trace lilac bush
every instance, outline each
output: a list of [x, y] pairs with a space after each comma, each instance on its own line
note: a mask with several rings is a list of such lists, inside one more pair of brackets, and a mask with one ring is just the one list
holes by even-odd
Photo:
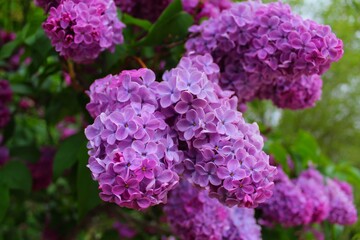
[[107, 49], [114, 50], [115, 45], [123, 43], [122, 29], [126, 26], [118, 20], [115, 4], [112, 0], [92, 0], [88, 1], [82, 0], [64, 0], [56, 7], [50, 9], [48, 18], [43, 24], [44, 31], [50, 39], [52, 44], [57, 52], [62, 56], [73, 60], [80, 63], [88, 63], [97, 58], [101, 52]]

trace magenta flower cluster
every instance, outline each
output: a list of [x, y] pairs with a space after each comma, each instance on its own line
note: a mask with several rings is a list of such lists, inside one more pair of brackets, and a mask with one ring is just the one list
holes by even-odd
[[320, 97], [322, 83], [320, 77], [330, 66], [332, 62], [339, 60], [343, 53], [343, 43], [331, 31], [329, 26], [321, 25], [311, 20], [304, 20], [299, 16], [293, 13], [288, 5], [280, 2], [264, 4], [256, 1], [250, 1], [235, 4], [229, 9], [224, 11], [218, 16], [191, 27], [192, 37], [186, 42], [187, 54], [201, 54], [210, 53], [214, 58], [215, 62], [219, 64], [221, 71], [220, 84], [222, 88], [235, 91], [242, 104], [257, 98], [273, 100], [274, 104], [282, 108], [299, 109], [313, 106]]
[[165, 73], [158, 89], [161, 107], [172, 112], [173, 123], [179, 135], [180, 142], [185, 144], [187, 150], [181, 163], [177, 165], [177, 169], [180, 174], [188, 178], [199, 187], [207, 189], [210, 195], [228, 206], [255, 207], [270, 197], [276, 168], [269, 165], [269, 157], [262, 151], [263, 141], [257, 125], [246, 123], [240, 112], [236, 110], [237, 104], [237, 99], [228, 97], [233, 93], [223, 91], [212, 80], [217, 76], [219, 69], [217, 65], [212, 62], [212, 57], [208, 54], [203, 56], [183, 57], [177, 68]]
[[[91, 100], [87, 107], [90, 114], [95, 118], [95, 123], [86, 128], [85, 134], [89, 140], [90, 155], [89, 166], [93, 174], [94, 179], [99, 181], [103, 200], [114, 201], [121, 206], [133, 208], [145, 208], [165, 201], [167, 192], [171, 190], [178, 181], [178, 174], [190, 180], [200, 187], [208, 190], [211, 196], [229, 206], [237, 206], [255, 207], [271, 196], [276, 168], [269, 165], [269, 157], [262, 151], [263, 141], [256, 124], [249, 124], [244, 121], [241, 113], [236, 110], [237, 99], [228, 97], [233, 93], [223, 91], [210, 80], [218, 75], [219, 67], [213, 63], [210, 55], [182, 58], [178, 66], [164, 74], [162, 83], [155, 82], [155, 75], [151, 70], [143, 69], [123, 72], [117, 76], [110, 75], [95, 82], [90, 88], [89, 95]], [[129, 192], [124, 186], [129, 186], [132, 184]], [[118, 185], [122, 186], [120, 191]]]
[[165, 115], [160, 111], [156, 95], [159, 84], [155, 80], [155, 75], [151, 70], [145, 69], [126, 71], [114, 76], [110, 75], [105, 78], [95, 81], [91, 87], [89, 94], [92, 101], [86, 106], [92, 116], [96, 116], [94, 123], [86, 128], [85, 133], [89, 141], [90, 154], [89, 167], [95, 180], [99, 182], [101, 192], [100, 197], [105, 201], [114, 202], [120, 206], [138, 209], [143, 209], [166, 201], [167, 194], [178, 182], [179, 178], [173, 169], [174, 164], [180, 159], [177, 147], [177, 139], [172, 136], [176, 135], [167, 124]]
[[163, 207], [168, 221], [174, 233], [181, 239], [204, 239], [219, 240], [223, 239], [230, 240], [252, 240], [261, 239], [260, 226], [256, 224], [253, 209], [239, 208], [229, 208], [221, 204], [217, 201], [209, 197], [207, 191], [201, 191], [193, 186], [188, 181], [182, 181], [179, 187], [172, 191], [169, 197], [168, 203]]
[[[173, 0], [154, 0], [150, 1], [146, 0], [115, 0], [116, 6], [120, 8], [124, 12], [133, 16], [137, 18], [146, 19], [154, 23], [164, 10]], [[231, 7], [231, 1], [229, 0], [181, 0], [184, 10], [190, 14], [194, 16], [195, 20], [198, 21], [202, 18], [214, 17], [218, 16], [220, 12]]]
[[0, 129], [3, 128], [9, 123], [10, 119], [10, 112], [7, 106], [7, 102], [8, 104], [11, 100], [12, 96], [12, 90], [11, 90], [9, 82], [6, 80], [4, 80], [0, 79]]
[[56, 7], [51, 7], [47, 20], [43, 23], [43, 27], [46, 34], [50, 39], [52, 44], [60, 55], [66, 58], [70, 58], [79, 63], [87, 63], [97, 58], [101, 52], [107, 49], [114, 50], [115, 45], [123, 43], [122, 29], [126, 26], [117, 19], [116, 6], [112, 0], [64, 0]]
[[260, 206], [262, 212], [261, 223], [269, 226], [278, 223], [286, 227], [304, 225], [312, 223], [320, 223], [327, 220], [333, 223], [345, 225], [352, 224], [357, 221], [357, 212], [353, 202], [353, 198], [351, 186], [344, 182], [323, 177], [319, 172], [314, 169], [309, 169], [301, 173], [298, 179], [290, 180], [280, 168], [278, 174], [275, 180], [275, 184], [274, 193], [270, 200]]

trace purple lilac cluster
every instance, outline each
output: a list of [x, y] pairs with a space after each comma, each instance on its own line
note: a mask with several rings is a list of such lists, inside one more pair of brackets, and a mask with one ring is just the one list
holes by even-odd
[[[152, 22], [156, 21], [163, 11], [173, 0], [155, 0], [151, 1], [145, 0], [138, 0], [134, 1], [130, 0], [115, 0], [115, 4], [124, 12], [129, 14], [137, 18], [147, 19]], [[220, 12], [231, 7], [231, 0], [182, 0], [183, 9], [190, 14], [194, 16], [197, 21], [205, 17], [214, 17], [219, 16]]]
[[246, 123], [240, 112], [236, 110], [238, 100], [234, 97], [230, 98], [232, 93], [221, 90], [217, 84], [210, 80], [218, 76], [219, 67], [213, 63], [211, 56], [208, 54], [203, 56], [183, 57], [177, 67], [164, 74], [163, 81], [159, 84], [158, 91], [161, 106], [177, 132], [184, 154], [184, 160], [177, 167], [178, 173], [189, 179], [198, 186], [208, 190], [210, 195], [228, 206], [251, 207], [256, 207], [259, 203], [263, 202], [271, 196], [273, 184], [273, 178], [277, 169], [269, 165], [269, 157], [262, 151], [263, 139], [259, 132], [257, 124], [250, 124]]
[[[271, 196], [276, 168], [269, 165], [269, 157], [262, 151], [263, 141], [257, 125], [246, 123], [241, 113], [236, 110], [237, 99], [228, 97], [233, 93], [221, 90], [212, 80], [218, 76], [219, 68], [212, 60], [211, 55], [183, 57], [178, 66], [164, 74], [162, 83], [155, 82], [155, 75], [151, 70], [143, 69], [136, 71], [124, 71], [118, 76], [108, 76], [95, 82], [90, 88], [89, 95], [91, 100], [87, 107], [88, 111], [95, 119], [95, 123], [86, 129], [86, 135], [89, 140], [90, 156], [89, 165], [95, 179], [99, 181], [103, 200], [114, 201], [121, 206], [136, 208], [143, 208], [165, 201], [166, 192], [172, 189], [178, 178], [177, 174], [189, 179], [201, 188], [207, 189], [212, 197], [229, 206], [254, 207]], [[167, 170], [167, 178], [154, 185], [148, 186], [149, 182], [153, 182], [153, 174], [143, 178], [140, 169], [149, 168], [152, 172], [155, 166], [160, 167], [158, 175]], [[116, 185], [133, 178], [137, 179], [131, 192], [127, 192], [126, 197], [122, 196], [124, 189], [117, 191]], [[138, 202], [145, 194], [148, 198], [147, 206]], [[123, 171], [125, 161], [133, 167]], [[122, 180], [113, 181], [121, 176]], [[153, 200], [149, 197], [157, 196]]]
[[312, 206], [307, 200], [300, 188], [296, 187], [296, 186], [281, 169], [278, 169], [278, 173], [275, 180], [275, 186], [274, 190], [273, 195], [268, 201], [260, 205], [260, 209], [262, 210], [261, 224], [268, 226], [271, 226], [277, 223], [279, 223], [287, 227], [295, 226], [300, 225], [305, 225], [309, 223], [311, 219]]
[[168, 203], [163, 207], [168, 221], [174, 233], [182, 239], [204, 239], [219, 240], [223, 239], [230, 240], [252, 240], [261, 239], [260, 228], [256, 223], [253, 209], [237, 208], [227, 208], [214, 199], [210, 198], [207, 193], [196, 188], [186, 181], [182, 181], [179, 187], [172, 191], [169, 197]]
[[293, 226], [304, 225], [311, 223], [320, 223], [325, 220], [338, 224], [345, 225], [352, 224], [357, 221], [357, 212], [353, 202], [352, 189], [350, 185], [344, 182], [323, 177], [317, 170], [311, 168], [299, 174], [301, 175], [297, 178], [291, 181], [284, 172], [280, 168], [275, 183], [274, 193], [271, 199], [260, 206], [262, 213], [261, 220], [262, 224], [270, 226], [277, 223], [287, 227]]
[[330, 210], [328, 218], [329, 222], [343, 225], [347, 225], [354, 224], [357, 220], [357, 211], [353, 201], [352, 187], [348, 183], [337, 180], [329, 179], [327, 181], [327, 189], [330, 205]]
[[256, 1], [250, 1], [233, 4], [230, 9], [222, 11], [218, 17], [212, 18], [190, 28], [192, 36], [186, 43], [187, 54], [201, 54], [210, 53], [219, 65], [221, 70], [220, 84], [222, 88], [235, 91], [241, 103], [245, 103], [256, 98], [264, 98], [272, 100], [276, 105], [283, 108], [298, 109], [310, 107], [320, 98], [322, 81], [320, 75], [330, 68], [331, 63], [340, 59], [343, 54], [343, 42], [336, 37], [329, 26], [321, 25], [311, 20], [304, 20], [299, 16], [292, 13], [289, 5], [280, 2], [264, 4]]
[[9, 82], [6, 80], [4, 80], [0, 79], [0, 129], [3, 128], [9, 123], [10, 119], [10, 112], [7, 106], [7, 104], [11, 101], [12, 95], [12, 90], [11, 90]]
[[124, 71], [118, 75], [110, 75], [97, 81], [91, 86], [89, 94], [91, 101], [87, 107], [92, 116], [96, 116], [94, 123], [85, 129], [85, 133], [89, 141], [88, 145], [90, 157], [88, 166], [92, 172], [93, 178], [99, 182], [100, 196], [104, 201], [114, 202], [120, 206], [137, 209], [144, 209], [150, 206], [166, 202], [168, 191], [172, 190], [178, 182], [179, 178], [173, 169], [174, 164], [180, 159], [177, 147], [178, 143], [174, 133], [165, 121], [166, 117], [160, 110], [156, 95], [159, 84], [155, 81], [155, 75], [150, 69], [139, 69], [141, 70]]
[[32, 188], [34, 191], [38, 191], [46, 188], [51, 184], [52, 180], [53, 172], [52, 170], [53, 162], [56, 151], [54, 148], [50, 147], [43, 147], [41, 150], [40, 154], [40, 158], [37, 162], [28, 164], [28, 167], [31, 173], [33, 182], [32, 183]]
[[56, 7], [51, 7], [47, 20], [43, 23], [43, 27], [52, 44], [60, 55], [66, 58], [70, 58], [79, 63], [87, 63], [97, 58], [100, 53], [107, 49], [114, 50], [115, 45], [123, 43], [122, 29], [126, 26], [117, 19], [116, 6], [112, 0], [64, 0]]
[[325, 185], [325, 180], [321, 173], [311, 167], [310, 169], [302, 172], [297, 179], [294, 180], [295, 185], [300, 188], [311, 208], [311, 213], [312, 211], [310, 222], [313, 223], [319, 223], [325, 220], [328, 216], [330, 210], [330, 206], [329, 199], [327, 195], [327, 189]]

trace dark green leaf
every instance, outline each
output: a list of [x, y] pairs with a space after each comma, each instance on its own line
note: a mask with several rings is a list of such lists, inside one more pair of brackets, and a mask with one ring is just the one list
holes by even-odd
[[35, 162], [40, 158], [40, 154], [39, 150], [35, 144], [34, 143], [30, 143], [32, 144], [21, 146], [14, 146], [10, 147], [10, 155], [11, 157], [19, 160], [23, 160], [31, 162]]
[[15, 40], [7, 43], [3, 45], [0, 49], [0, 58], [1, 60], [10, 57], [15, 50], [20, 44], [20, 41], [16, 39]]
[[275, 159], [276, 162], [280, 163], [283, 169], [286, 173], [289, 173], [289, 168], [287, 160], [288, 155], [286, 150], [282, 145], [280, 142], [271, 141], [267, 141], [266, 144], [266, 148], [268, 153], [272, 155]]
[[122, 20], [123, 23], [127, 25], [135, 25], [140, 27], [148, 31], [151, 27], [152, 26], [151, 22], [143, 19], [139, 19], [131, 16], [132, 15], [124, 14]]
[[10, 201], [9, 190], [6, 186], [0, 185], [0, 222], [2, 221], [6, 214], [8, 208], [10, 204]]
[[178, 41], [182, 39], [186, 36], [188, 32], [188, 28], [193, 24], [193, 19], [188, 13], [182, 12], [182, 8], [180, 0], [176, 0], [169, 5], [164, 11], [158, 19], [152, 26], [149, 30], [149, 34], [141, 40], [135, 45], [149, 46], [153, 46], [163, 44], [168, 37], [168, 42], [173, 41]]
[[81, 218], [85, 216], [87, 212], [88, 212], [99, 204], [101, 201], [98, 195], [99, 193], [98, 186], [97, 182], [94, 181], [91, 176], [90, 170], [87, 168], [88, 156], [86, 149], [86, 144], [80, 144], [81, 150], [77, 153], [78, 163], [77, 179], [78, 209]]
[[24, 163], [18, 161], [12, 160], [14, 161], [9, 161], [7, 164], [0, 168], [0, 184], [6, 185], [9, 189], [13, 189], [22, 190], [26, 192], [30, 192], [32, 183], [32, 180], [31, 175], [27, 167], [26, 167]]
[[54, 177], [59, 177], [65, 170], [70, 168], [75, 164], [78, 159], [77, 154], [81, 151], [86, 151], [86, 141], [85, 137], [83, 133], [79, 133], [77, 134], [72, 136], [66, 139], [61, 143], [57, 152], [54, 159], [54, 163], [53, 167]]

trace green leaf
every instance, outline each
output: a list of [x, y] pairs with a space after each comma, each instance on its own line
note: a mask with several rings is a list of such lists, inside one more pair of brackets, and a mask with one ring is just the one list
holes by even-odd
[[142, 46], [151, 46], [160, 45], [164, 43], [168, 37], [168, 42], [178, 41], [184, 38], [188, 33], [188, 29], [193, 23], [193, 18], [188, 14], [182, 11], [182, 8], [180, 0], [176, 0], [169, 5], [164, 11], [158, 19], [152, 26], [149, 30], [148, 36], [147, 35], [135, 45]]
[[10, 150], [10, 155], [11, 157], [16, 159], [23, 160], [31, 162], [36, 162], [40, 157], [40, 152], [36, 145], [32, 142], [31, 144], [22, 146], [11, 146], [9, 150]]
[[15, 50], [20, 44], [20, 41], [18, 39], [14, 39], [16, 40], [7, 43], [2, 46], [0, 50], [0, 60], [6, 59], [6, 58], [10, 57]]
[[136, 18], [131, 16], [132, 15], [124, 14], [122, 20], [123, 23], [127, 25], [134, 25], [143, 28], [143, 29], [148, 31], [151, 27], [152, 25], [150, 21]]
[[276, 162], [280, 163], [283, 169], [286, 173], [289, 173], [289, 168], [287, 160], [288, 154], [286, 150], [282, 145], [280, 142], [274, 141], [270, 141], [270, 140], [265, 143], [266, 145], [267, 153], [268, 153], [274, 156]]
[[8, 208], [10, 204], [10, 197], [9, 190], [6, 186], [0, 185], [0, 222], [2, 221], [6, 214]]
[[307, 167], [308, 163], [310, 162], [314, 163], [318, 163], [320, 159], [321, 154], [320, 149], [315, 139], [310, 133], [303, 131], [299, 131], [299, 132], [295, 141], [291, 148], [292, 153], [300, 157], [301, 158], [303, 167]]
[[81, 219], [91, 210], [98, 205], [101, 201], [98, 195], [99, 193], [98, 186], [97, 182], [94, 181], [91, 176], [90, 170], [87, 168], [88, 156], [86, 149], [86, 143], [81, 146], [82, 151], [79, 151], [77, 155], [78, 160], [77, 181], [77, 186], [78, 210]]
[[61, 143], [57, 152], [55, 156], [54, 161], [53, 167], [54, 177], [59, 177], [65, 170], [70, 168], [75, 164], [78, 159], [77, 154], [81, 151], [86, 151], [86, 141], [85, 137], [83, 133], [78, 133], [66, 139]]
[[22, 190], [28, 193], [30, 192], [32, 184], [32, 178], [30, 172], [23, 162], [12, 160], [14, 161], [10, 161], [0, 169], [0, 184], [2, 184], [6, 186], [10, 189]]

